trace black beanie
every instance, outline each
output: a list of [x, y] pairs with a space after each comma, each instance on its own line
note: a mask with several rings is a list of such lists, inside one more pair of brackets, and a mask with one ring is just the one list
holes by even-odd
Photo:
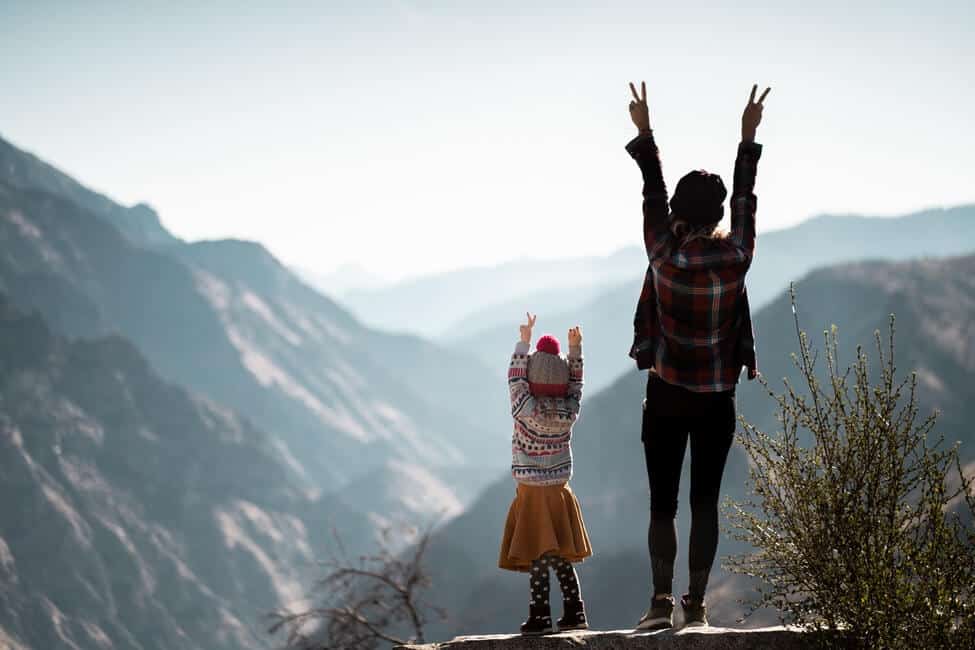
[[673, 218], [682, 220], [693, 226], [698, 226], [716, 223], [721, 220], [724, 212], [723, 202], [727, 195], [725, 187], [719, 175], [710, 173], [703, 170], [694, 170], [685, 175], [678, 183], [670, 202], [670, 206]]

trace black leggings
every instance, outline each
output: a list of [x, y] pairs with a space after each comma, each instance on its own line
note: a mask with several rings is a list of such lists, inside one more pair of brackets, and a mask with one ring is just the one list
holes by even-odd
[[716, 552], [718, 540], [718, 504], [722, 474], [733, 439], [736, 421], [734, 391], [714, 393], [697, 393], [664, 382], [651, 372], [647, 389], [647, 400], [643, 415], [642, 434], [650, 492], [651, 514], [648, 538], [655, 594], [671, 593], [677, 549], [676, 518], [681, 471], [688, 438], [691, 446], [691, 471], [690, 484], [691, 526], [688, 565], [690, 574], [689, 593], [692, 598], [703, 599], [709, 574]]

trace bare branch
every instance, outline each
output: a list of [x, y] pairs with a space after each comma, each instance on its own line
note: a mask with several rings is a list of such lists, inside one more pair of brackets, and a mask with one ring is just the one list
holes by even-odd
[[[354, 561], [348, 558], [336, 531], [336, 549], [321, 564], [327, 573], [316, 583], [315, 592], [322, 594], [319, 606], [299, 611], [282, 610], [270, 613], [271, 624], [267, 630], [271, 635], [285, 631], [287, 648], [317, 649], [372, 650], [381, 642], [399, 645], [424, 640], [423, 629], [430, 614], [444, 619], [446, 613], [422, 600], [422, 590], [430, 586], [431, 581], [423, 566], [424, 555], [428, 548], [433, 527], [433, 523], [422, 534], [411, 549], [398, 556], [388, 549], [389, 531], [383, 531], [378, 551], [371, 555], [361, 555]], [[405, 626], [413, 633], [409, 639], [400, 638], [397, 631]], [[313, 624], [317, 630], [310, 635], [304, 631]]]

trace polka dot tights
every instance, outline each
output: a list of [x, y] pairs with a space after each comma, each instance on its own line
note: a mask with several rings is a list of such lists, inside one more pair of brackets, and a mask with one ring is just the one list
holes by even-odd
[[530, 577], [530, 583], [532, 604], [536, 606], [545, 606], [549, 604], [550, 588], [549, 568], [554, 571], [560, 587], [564, 602], [581, 601], [581, 592], [576, 572], [571, 563], [558, 556], [546, 555], [532, 562]]

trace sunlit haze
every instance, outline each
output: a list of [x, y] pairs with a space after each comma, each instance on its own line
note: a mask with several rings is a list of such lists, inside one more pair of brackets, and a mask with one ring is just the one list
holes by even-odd
[[0, 8], [0, 134], [122, 203], [149, 202], [174, 234], [187, 239], [237, 237], [261, 241], [287, 264], [323, 273], [352, 262], [388, 279], [518, 258], [605, 254], [640, 241], [640, 175], [622, 147], [635, 132], [627, 114], [628, 81], [646, 79], [651, 113], [669, 186], [692, 167], [716, 170], [729, 182], [742, 109], [752, 82], [772, 87], [757, 140], [766, 146], [758, 176], [759, 231], [787, 226], [821, 212], [892, 215], [975, 200], [975, 171], [973, 2], [781, 3], [743, 8], [697, 3], [538, 3], [367, 2], [247, 5], [211, 2], [207, 8], [139, 3], [53, 3], [5, 1]]

